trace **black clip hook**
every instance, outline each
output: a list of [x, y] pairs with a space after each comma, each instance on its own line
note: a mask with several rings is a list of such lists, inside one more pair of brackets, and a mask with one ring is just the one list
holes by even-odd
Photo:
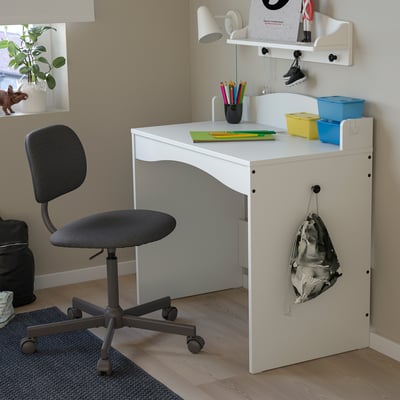
[[311, 188], [312, 191], [316, 194], [318, 194], [321, 190], [321, 189], [320, 185], [313, 185]]
[[[321, 190], [321, 189], [320, 185], [317, 184], [310, 187], [312, 192], [310, 195], [307, 212], [307, 214], [309, 213], [312, 200], [314, 197], [315, 201], [316, 210], [317, 216], [319, 213], [318, 194]], [[312, 195], [315, 194], [315, 196]]]
[[298, 59], [302, 56], [302, 52], [299, 50], [295, 50], [293, 53], [294, 58], [297, 59]]

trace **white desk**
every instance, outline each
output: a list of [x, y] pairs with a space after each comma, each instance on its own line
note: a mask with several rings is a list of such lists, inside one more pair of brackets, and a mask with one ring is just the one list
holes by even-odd
[[[248, 268], [249, 308], [249, 369], [251, 373], [368, 346], [369, 342], [369, 302], [371, 235], [372, 140], [372, 118], [343, 121], [341, 125], [341, 147], [279, 133], [273, 142], [192, 143], [189, 130], [231, 129], [225, 122], [204, 122], [132, 129], [135, 204], [136, 208], [154, 208], [170, 212], [179, 221], [176, 230], [162, 241], [137, 249], [138, 302], [142, 302], [165, 295], [179, 297], [241, 286], [243, 263]], [[311, 188], [315, 184], [320, 184], [319, 210], [331, 236], [344, 274], [331, 289], [307, 303], [294, 306], [290, 280], [289, 255], [296, 230], [306, 214]], [[316, 112], [316, 101], [307, 97], [288, 94], [278, 94], [251, 99], [246, 114], [273, 127], [284, 128], [284, 113], [296, 111]], [[266, 129], [262, 123], [241, 123], [240, 129]]]

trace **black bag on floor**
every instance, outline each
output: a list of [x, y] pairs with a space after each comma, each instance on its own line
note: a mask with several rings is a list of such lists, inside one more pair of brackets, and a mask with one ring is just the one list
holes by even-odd
[[28, 229], [27, 225], [24, 221], [14, 220], [4, 220], [0, 218], [0, 291], [12, 291], [14, 294], [13, 306], [16, 307], [31, 303], [36, 299], [34, 293], [34, 258], [32, 253], [28, 246]]

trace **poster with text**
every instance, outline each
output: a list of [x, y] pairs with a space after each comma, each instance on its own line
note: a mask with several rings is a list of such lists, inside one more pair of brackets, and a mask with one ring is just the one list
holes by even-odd
[[272, 41], [297, 42], [301, 11], [302, 0], [252, 0], [250, 8], [249, 18], [248, 35], [249, 39]]

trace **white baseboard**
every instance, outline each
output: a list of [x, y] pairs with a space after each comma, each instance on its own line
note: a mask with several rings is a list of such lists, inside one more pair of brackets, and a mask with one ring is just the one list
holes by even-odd
[[[34, 284], [35, 290], [71, 284], [106, 278], [106, 266], [104, 265], [79, 269], [55, 273], [40, 275], [35, 276], [35, 282]], [[118, 270], [120, 276], [135, 273], [136, 268], [135, 261], [131, 260], [132, 261], [118, 262]]]
[[371, 332], [370, 335], [370, 345], [369, 347], [397, 361], [400, 361], [400, 344], [390, 340]]

